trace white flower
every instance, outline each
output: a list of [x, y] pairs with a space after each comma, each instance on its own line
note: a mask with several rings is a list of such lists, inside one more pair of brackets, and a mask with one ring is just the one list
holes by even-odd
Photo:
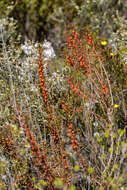
[[46, 40], [45, 40], [42, 46], [44, 47], [42, 48], [49, 49], [51, 46], [52, 48], [51, 43], [52, 42], [50, 42]]
[[25, 44], [21, 46], [22, 49], [26, 55], [31, 55], [33, 51], [32, 45], [31, 47], [26, 41]]
[[96, 137], [100, 136], [98, 132], [95, 132], [94, 135], [94, 137]]
[[43, 53], [44, 57], [44, 61], [46, 61], [50, 59], [55, 57], [56, 56], [53, 48], [50, 42], [45, 40], [42, 46], [44, 48]]
[[58, 73], [54, 72], [51, 74], [55, 77], [58, 75], [56, 74]]
[[93, 124], [96, 128], [99, 124], [98, 123], [98, 122], [95, 121]]

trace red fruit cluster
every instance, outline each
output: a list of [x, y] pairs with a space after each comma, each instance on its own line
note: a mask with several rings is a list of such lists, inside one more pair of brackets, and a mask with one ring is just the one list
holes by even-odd
[[65, 169], [67, 169], [69, 168], [69, 160], [68, 162], [66, 158], [66, 154], [65, 151], [62, 155], [62, 158], [64, 162], [65, 166], [64, 165]]
[[67, 39], [68, 45], [68, 47], [72, 48], [72, 47], [76, 49], [77, 49], [78, 46], [76, 45], [78, 45], [77, 42], [80, 43], [79, 34], [75, 31], [73, 29], [72, 34], [72, 36]]
[[15, 149], [16, 147], [11, 131], [11, 126], [8, 125], [3, 128], [6, 130], [6, 134], [3, 134], [1, 131], [0, 136], [0, 141], [4, 149], [7, 153], [13, 157], [17, 156], [16, 155], [15, 153], [16, 153]]
[[108, 90], [107, 85], [102, 85], [102, 92], [105, 96], [108, 92]]
[[66, 59], [67, 63], [68, 63], [72, 66], [76, 65], [75, 64], [75, 62], [70, 56], [66, 56]]
[[[90, 74], [89, 73], [89, 67], [88, 54], [85, 49], [84, 47], [83, 40], [81, 40], [79, 34], [75, 31], [73, 29], [71, 37], [68, 37], [67, 42], [68, 44], [69, 54], [65, 56], [66, 58], [66, 62], [73, 67], [75, 67], [75, 69], [80, 70], [78, 69], [83, 69], [86, 75]], [[90, 36], [87, 35], [87, 38], [89, 44], [90, 42]]]
[[24, 123], [23, 122], [23, 117], [20, 110], [18, 108], [17, 121], [19, 125], [20, 128], [22, 126], [24, 130], [25, 135], [30, 145], [30, 146], [32, 153], [33, 158], [36, 158], [32, 160], [34, 161], [33, 162], [36, 167], [38, 167], [42, 165], [43, 162], [44, 166], [43, 168], [48, 168], [48, 165], [46, 160], [46, 156], [44, 154], [40, 153], [39, 147], [34, 135], [32, 133], [29, 127]]
[[56, 127], [54, 127], [53, 132], [53, 136], [55, 144], [57, 144], [59, 140], [59, 137]]
[[47, 106], [48, 104], [48, 93], [45, 86], [45, 82], [44, 71], [43, 59], [42, 52], [42, 48], [39, 44], [39, 52], [38, 63], [39, 69], [38, 70], [40, 81], [40, 86], [42, 91], [42, 95], [45, 103], [46, 103]]
[[84, 97], [84, 100], [88, 99], [87, 98], [87, 96], [81, 91], [77, 85], [74, 85], [70, 79], [68, 79], [68, 83], [70, 86], [70, 87], [74, 93], [82, 97]]
[[[91, 35], [87, 32], [85, 34], [85, 41], [84, 41], [77, 32], [73, 30], [71, 36], [67, 38], [68, 48], [68, 54], [65, 56], [66, 58], [67, 63], [73, 67], [76, 70], [82, 69], [82, 73], [85, 74], [86, 77], [90, 76], [91, 83], [93, 83], [94, 88], [97, 93], [105, 98], [108, 93], [109, 89], [108, 91], [109, 88], [107, 84], [107, 80], [106, 78], [106, 83], [104, 82], [103, 81], [103, 80], [105, 76], [105, 71], [103, 61], [103, 59], [100, 53], [98, 53], [97, 49], [97, 45], [95, 48], [95, 43]], [[79, 86], [71, 82], [70, 78], [69, 77], [68, 83], [73, 92], [74, 92], [78, 95], [79, 95], [85, 99], [86, 99], [88, 95], [87, 96], [80, 90]], [[98, 66], [101, 72], [98, 71], [95, 63], [98, 62]]]
[[75, 138], [75, 134], [72, 128], [73, 128], [72, 124], [70, 123], [68, 127], [68, 134], [67, 134], [70, 139], [71, 139], [72, 147], [74, 150], [77, 150], [78, 146], [77, 145], [78, 142]]
[[94, 43], [94, 42], [90, 34], [89, 35], [87, 31], [85, 37], [85, 38], [88, 44], [88, 45], [92, 46]]
[[69, 110], [67, 106], [63, 104], [61, 105], [63, 110], [68, 113], [69, 113]]

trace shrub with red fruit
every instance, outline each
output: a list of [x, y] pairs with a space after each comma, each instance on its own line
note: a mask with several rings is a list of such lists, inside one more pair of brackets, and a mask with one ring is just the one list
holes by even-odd
[[[61, 67], [57, 68], [57, 61], [44, 59], [43, 48], [39, 43], [36, 56], [38, 52], [38, 60], [28, 58], [33, 63], [32, 67], [29, 63], [29, 69], [25, 67], [22, 69], [18, 66], [16, 71], [12, 72], [10, 63], [8, 63], [9, 76], [11, 85], [9, 87], [5, 85], [2, 91], [9, 89], [6, 96], [6, 100], [10, 101], [10, 108], [4, 110], [2, 106], [0, 107], [6, 119], [6, 123], [0, 127], [0, 136], [2, 155], [6, 157], [10, 164], [9, 172], [12, 175], [9, 176], [10, 188], [18, 190], [24, 188], [29, 189], [45, 189], [50, 190], [63, 189], [68, 190], [75, 187], [74, 184], [83, 188], [87, 188], [89, 183], [89, 187], [96, 189], [103, 189], [122, 188], [123, 184], [121, 178], [125, 173], [123, 164], [126, 159], [126, 150], [127, 144], [124, 126], [126, 117], [126, 102], [124, 98], [124, 90], [119, 95], [114, 88], [114, 85], [118, 86], [118, 81], [114, 81], [112, 77], [111, 66], [107, 65], [107, 58], [105, 55], [109, 56], [110, 47], [107, 51], [99, 45], [99, 41], [86, 31], [82, 33], [72, 30], [71, 34], [68, 36], [63, 59], [66, 59], [61, 63]], [[15, 79], [15, 74], [17, 77], [23, 74], [20, 83], [21, 89], [19, 89]], [[48, 64], [52, 64], [53, 74], [46, 72]], [[83, 184], [78, 185], [78, 178], [83, 179]], [[121, 124], [117, 116], [123, 119]], [[11, 92], [12, 97], [7, 95]], [[1, 167], [5, 168], [3, 162]], [[35, 67], [35, 60], [38, 64]], [[33, 87], [31, 90], [31, 84]]]

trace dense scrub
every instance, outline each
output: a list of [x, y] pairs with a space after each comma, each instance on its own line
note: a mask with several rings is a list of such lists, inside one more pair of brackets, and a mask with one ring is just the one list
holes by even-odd
[[117, 190], [127, 189], [127, 163], [127, 130], [126, 132], [127, 106], [127, 75], [126, 58], [121, 52], [126, 46], [123, 44], [114, 50], [107, 39], [103, 39], [85, 29], [81, 31], [71, 30], [64, 33], [65, 42], [61, 58], [57, 58], [50, 48], [46, 54], [49, 45], [47, 41], [43, 44], [30, 42], [21, 47], [20, 40], [14, 41], [15, 37], [15, 25], [11, 24], [11, 35], [7, 35], [6, 30], [6, 26], [9, 29], [11, 23], [7, 24], [7, 20], [4, 20], [4, 26], [1, 30], [0, 87], [0, 154], [1, 159], [0, 164], [0, 174], [1, 180], [0, 185], [1, 189], [50, 189], [62, 189], [66, 190], [83, 189], [93, 189], [106, 190], [110, 189]]
[[92, 32], [98, 33], [100, 37], [105, 37], [112, 40], [113, 45], [116, 38], [118, 41], [120, 38], [117, 36], [121, 36], [121, 41], [122, 40], [126, 34], [127, 10], [126, 12], [127, 6], [127, 1], [125, 0], [69, 0], [71, 1], [65, 0], [30, 0], [32, 1], [26, 0], [0, 0], [0, 19], [3, 18], [11, 17], [17, 21], [17, 27], [16, 31], [19, 33], [20, 31], [22, 35], [22, 40], [30, 39], [31, 40], [41, 41], [46, 38], [53, 43], [53, 45], [59, 53], [61, 47], [63, 47], [61, 38], [64, 32], [71, 25], [73, 25], [73, 28], [77, 28], [81, 30], [85, 27], [89, 27], [89, 30]]

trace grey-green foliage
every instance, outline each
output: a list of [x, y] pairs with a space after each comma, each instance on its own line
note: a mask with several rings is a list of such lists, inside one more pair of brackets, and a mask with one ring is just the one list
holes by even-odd
[[88, 1], [84, 1], [81, 7], [79, 7], [79, 11], [78, 12], [79, 18], [78, 22], [79, 26], [90, 25], [94, 30], [98, 30], [101, 34], [105, 35], [110, 35], [112, 31], [117, 31], [121, 23], [118, 22], [118, 15], [122, 17], [122, 16], [126, 16], [126, 10], [127, 4], [126, 0], [120, 0], [122, 1], [116, 0], [86, 0]]
[[[4, 5], [4, 1], [2, 0], [0, 4], [0, 8], [2, 9], [1, 13], [1, 17], [10, 16], [18, 20], [19, 26], [21, 31], [30, 38], [33, 39], [43, 39], [44, 35], [46, 35], [48, 31], [48, 30], [61, 23], [61, 20], [67, 21], [70, 20], [71, 22], [77, 11], [75, 7], [75, 4], [81, 6], [81, 0], [79, 1], [75, 1], [74, 5], [72, 1], [69, 2], [66, 0], [65, 1], [61, 0], [47, 1], [49, 0], [34, 0], [28, 1], [26, 0], [14, 1], [13, 0], [11, 4], [8, 0]], [[57, 12], [61, 13], [58, 16]]]
[[0, 0], [0, 17], [7, 18], [5, 16], [12, 17], [18, 21], [17, 26], [18, 31], [20, 30], [22, 34], [22, 38], [25, 39], [27, 35], [28, 39], [37, 40], [41, 40], [48, 37], [48, 40], [52, 41], [54, 46], [58, 49], [61, 45], [61, 38], [63, 34], [63, 31], [67, 30], [70, 25], [74, 27], [78, 27], [79, 30], [84, 29], [84, 27], [89, 27], [90, 30], [95, 32], [102, 36], [114, 38], [111, 36], [117, 33], [118, 35], [122, 29], [122, 33], [124, 33], [123, 28], [126, 24], [125, 21], [127, 17], [126, 9], [127, 9], [127, 0], [84, 0], [86, 1], [80, 0], [81, 1], [73, 0], [56, 0], [52, 1], [46, 0], [30, 0], [32, 1], [24, 0]]

